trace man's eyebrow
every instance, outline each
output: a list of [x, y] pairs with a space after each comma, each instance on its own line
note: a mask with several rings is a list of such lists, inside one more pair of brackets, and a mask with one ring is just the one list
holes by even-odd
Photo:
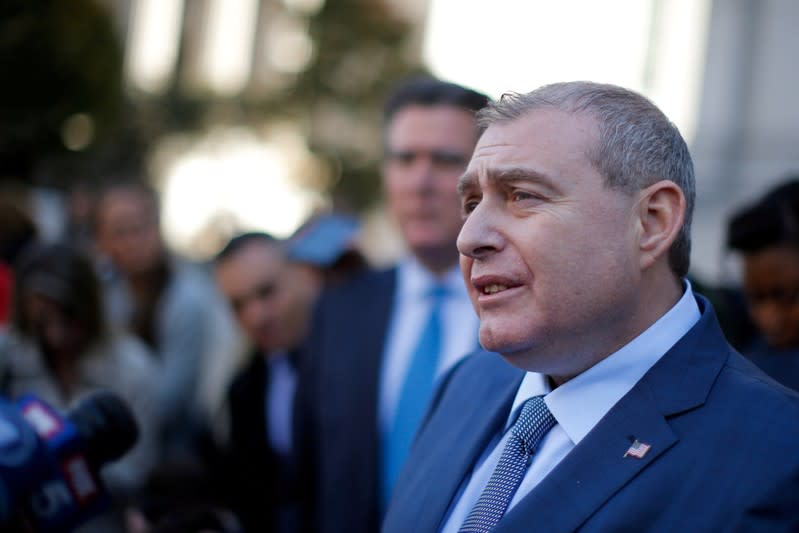
[[530, 168], [515, 167], [489, 172], [488, 177], [489, 181], [497, 183], [505, 182], [524, 181], [534, 182], [554, 191], [557, 189], [555, 182], [551, 177], [543, 173]]
[[475, 172], [466, 172], [459, 178], [456, 189], [459, 195], [464, 195], [468, 189], [473, 188], [478, 180], [477, 176]]
[[[517, 167], [498, 170], [488, 171], [487, 179], [495, 184], [520, 181], [534, 182], [554, 192], [558, 192], [559, 188], [551, 177], [541, 172], [528, 168]], [[467, 172], [459, 179], [457, 187], [458, 193], [462, 195], [469, 189], [475, 186], [478, 181], [477, 173], [473, 172]]]

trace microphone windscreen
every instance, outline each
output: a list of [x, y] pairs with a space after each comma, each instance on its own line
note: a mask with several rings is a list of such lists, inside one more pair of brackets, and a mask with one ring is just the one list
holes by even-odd
[[132, 412], [125, 402], [115, 394], [108, 391], [97, 391], [88, 394], [79, 399], [67, 415], [69, 419], [75, 426], [85, 445], [85, 452], [87, 459], [92, 466], [98, 468], [107, 462], [118, 459], [128, 451], [136, 443], [139, 433], [138, 425]]

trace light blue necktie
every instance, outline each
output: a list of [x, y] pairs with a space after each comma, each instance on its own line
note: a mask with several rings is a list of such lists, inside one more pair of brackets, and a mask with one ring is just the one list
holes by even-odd
[[511, 429], [511, 435], [506, 444], [497, 466], [478, 500], [459, 531], [459, 533], [489, 533], [497, 524], [505, 513], [521, 482], [529, 465], [529, 460], [535, 452], [540, 441], [557, 422], [548, 409], [542, 396], [536, 396], [526, 401], [516, 422]]
[[389, 432], [383, 444], [383, 458], [381, 486], [381, 495], [382, 509], [385, 511], [399, 473], [409, 453], [412, 442], [430, 399], [442, 344], [442, 326], [441, 309], [447, 293], [446, 287], [437, 284], [429, 291], [428, 296], [432, 301], [430, 314], [426, 325], [420, 336], [415, 349], [401, 390], [395, 415]]

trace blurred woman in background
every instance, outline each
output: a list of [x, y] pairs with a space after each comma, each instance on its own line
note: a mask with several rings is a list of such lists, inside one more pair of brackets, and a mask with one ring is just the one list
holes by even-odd
[[15, 398], [26, 393], [33, 393], [56, 408], [66, 410], [78, 397], [93, 390], [104, 389], [114, 392], [126, 401], [136, 416], [140, 431], [139, 440], [132, 450], [121, 459], [105, 468], [103, 476], [111, 493], [120, 496], [128, 494], [142, 484], [156, 460], [157, 407], [152, 388], [157, 371], [143, 344], [131, 336], [109, 332], [105, 326], [99, 284], [91, 262], [78, 250], [63, 244], [34, 245], [16, 262], [11, 327], [0, 345], [0, 393]]

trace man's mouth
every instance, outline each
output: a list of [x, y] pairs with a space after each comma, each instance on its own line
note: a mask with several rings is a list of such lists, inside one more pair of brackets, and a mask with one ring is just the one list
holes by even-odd
[[484, 295], [493, 295], [522, 285], [521, 283], [507, 278], [495, 276], [482, 276], [472, 280], [472, 283], [477, 292]]
[[481, 292], [484, 294], [494, 294], [502, 291], [507, 290], [508, 286], [501, 284], [492, 284], [482, 288]]

